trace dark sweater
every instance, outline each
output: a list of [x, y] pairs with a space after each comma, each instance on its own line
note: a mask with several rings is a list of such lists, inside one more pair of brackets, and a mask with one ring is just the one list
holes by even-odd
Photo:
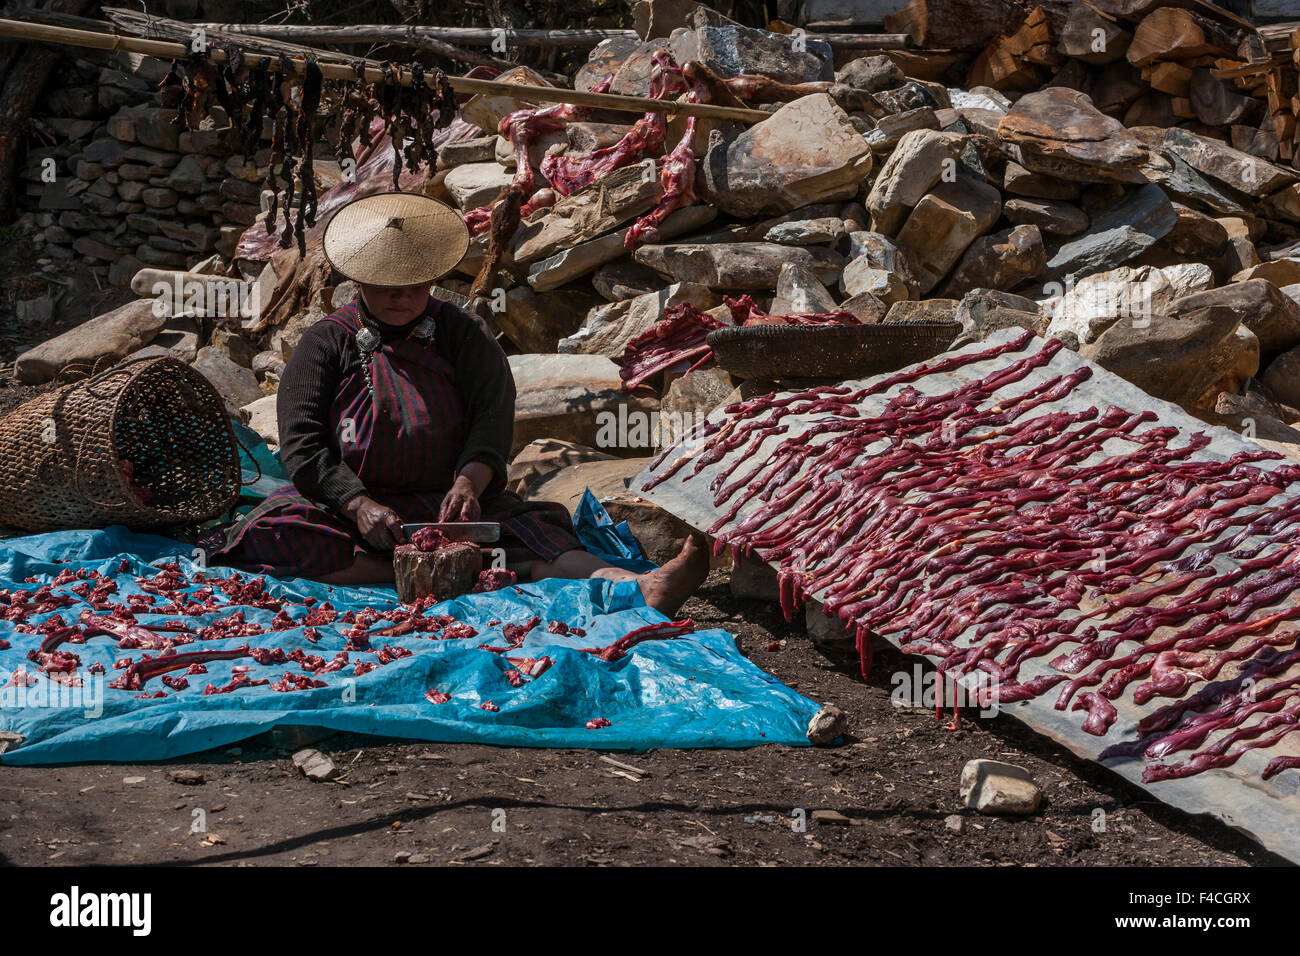
[[[369, 492], [359, 478], [342, 460], [330, 421], [330, 408], [339, 392], [340, 383], [349, 372], [361, 373], [361, 357], [352, 334], [336, 322], [320, 321], [308, 329], [291, 355], [281, 379], [277, 397], [281, 458], [299, 493], [336, 511], [358, 496]], [[494, 493], [504, 487], [513, 434], [516, 390], [507, 358], [486, 325], [479, 317], [443, 300], [436, 321], [435, 348], [455, 368], [455, 382], [466, 412], [466, 444], [454, 466], [457, 473], [470, 462], [480, 462], [492, 469], [493, 477], [484, 495]], [[424, 315], [400, 329], [374, 322], [385, 345], [403, 339], [424, 319]], [[430, 488], [430, 493], [447, 490]]]

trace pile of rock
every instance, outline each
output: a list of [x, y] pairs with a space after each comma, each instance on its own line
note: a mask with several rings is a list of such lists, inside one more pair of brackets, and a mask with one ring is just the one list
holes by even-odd
[[[1295, 455], [1300, 447], [1300, 247], [1300, 175], [1262, 140], [1239, 133], [1247, 112], [1210, 124], [1206, 96], [1193, 97], [1195, 117], [1143, 108], [1109, 89], [1121, 63], [1077, 50], [1077, 16], [1036, 18], [1024, 3], [996, 34], [1044, 36], [1016, 55], [1053, 63], [999, 73], [968, 46], [934, 56], [946, 69], [983, 70], [1001, 86], [951, 87], [936, 80], [930, 57], [914, 50], [844, 59], [812, 35], [771, 33], [733, 23], [701, 5], [681, 0], [644, 0], [643, 38], [614, 38], [596, 47], [573, 81], [582, 90], [610, 78], [612, 92], [646, 95], [653, 52], [665, 48], [724, 77], [755, 73], [788, 85], [834, 80], [855, 92], [863, 111], [845, 111], [843, 91], [805, 87], [751, 106], [771, 115], [754, 125], [702, 121], [695, 140], [697, 201], [671, 212], [654, 242], [629, 252], [623, 241], [630, 226], [662, 198], [663, 182], [642, 164], [625, 166], [528, 217], [512, 238], [485, 312], [509, 353], [518, 387], [514, 488], [575, 503], [588, 483], [664, 549], [684, 530], [648, 512], [626, 485], [660, 444], [729, 398], [740, 383], [721, 369], [673, 370], [649, 393], [623, 391], [618, 366], [627, 346], [676, 305], [691, 305], [729, 323], [724, 296], [750, 295], [772, 314], [848, 311], [865, 323], [943, 318], [961, 324], [960, 344], [1014, 325], [1052, 336], [1150, 392]], [[276, 437], [272, 395], [281, 370], [303, 330], [355, 290], [324, 286], [307, 298], [312, 306], [252, 344], [225, 330], [153, 322], [151, 336], [115, 340], [117, 353], [143, 347], [181, 349], [270, 440]], [[132, 178], [159, 127], [155, 107], [119, 111], [108, 127], [119, 158], [113, 190], [132, 182], [172, 192], [207, 229], [225, 229], [256, 209], [256, 175], [195, 140], [170, 146], [176, 162], [144, 181]], [[462, 118], [483, 134], [444, 146], [425, 188], [465, 212], [491, 203], [513, 176], [514, 151], [496, 132], [501, 116], [533, 105], [520, 96], [482, 95], [463, 105]], [[538, 167], [548, 151], [584, 154], [619, 141], [636, 116], [605, 112], [542, 135], [528, 157]], [[1144, 84], [1168, 83], [1176, 63], [1206, 91], [1204, 49], [1173, 43], [1134, 68]], [[480, 235], [444, 288], [464, 293], [483, 262], [488, 239]], [[1151, 4], [1131, 4], [1139, 38], [1152, 50]], [[541, 84], [533, 72], [519, 67], [501, 79]], [[669, 122], [668, 149], [681, 138], [682, 119]], [[169, 251], [150, 235], [138, 248]]]
[[217, 108], [201, 129], [186, 132], [176, 123], [175, 90], [157, 92], [155, 83], [166, 67], [144, 58], [132, 73], [74, 60], [72, 83], [53, 87], [38, 110], [36, 124], [52, 143], [30, 150], [22, 174], [34, 214], [38, 246], [57, 266], [75, 258], [95, 264], [113, 285], [126, 286], [139, 269], [146, 266], [182, 269], [216, 252], [230, 255], [239, 236], [260, 211], [260, 192], [269, 150], [249, 159], [231, 153], [226, 120]]
[[[594, 51], [574, 82], [586, 89], [612, 75], [612, 91], [646, 95], [650, 55], [658, 48], [699, 60], [719, 75], [761, 74], [786, 84], [829, 79], [872, 94], [879, 110], [847, 113], [825, 92], [764, 105], [772, 117], [748, 128], [716, 124], [696, 140], [698, 204], [679, 209], [665, 221], [660, 241], [628, 253], [622, 241], [631, 222], [653, 206], [659, 194], [638, 167], [624, 168], [527, 219], [513, 239], [492, 311], [520, 370], [539, 369], [542, 379], [612, 380], [623, 350], [674, 304], [688, 303], [728, 321], [722, 296], [747, 293], [774, 312], [850, 311], [864, 322], [934, 319], [959, 320], [966, 342], [1013, 324], [1055, 337], [1155, 394], [1224, 424], [1249, 418], [1260, 437], [1300, 442], [1300, 387], [1289, 373], [1300, 361], [1300, 174], [1278, 159], [1278, 139], [1241, 134], [1246, 120], [1268, 123], [1267, 102], [1251, 98], [1258, 77], [1228, 81], [1210, 75], [1217, 50], [1164, 36], [1148, 3], [1133, 17], [1137, 40], [1126, 42], [1124, 20], [1079, 4], [1068, 16], [1038, 17], [1028, 5], [968, 2], [965, 6], [1014, 7], [1009, 33], [1030, 29], [1051, 48], [1031, 70], [998, 72], [986, 57], [966, 55], [964, 69], [1004, 87], [950, 88], [930, 78], [925, 54], [873, 55], [840, 62], [812, 36], [779, 35], [734, 24], [698, 4], [649, 0], [651, 37], [608, 40]], [[485, 136], [443, 149], [437, 186], [463, 211], [488, 203], [511, 175], [512, 150], [493, 130], [500, 115], [528, 104], [509, 97], [477, 97], [464, 110]], [[535, 146], [535, 164], [548, 152], [583, 153], [619, 140], [632, 117], [604, 117], [548, 134]], [[1191, 113], [1169, 92], [1115, 94], [1116, 76], [1146, 88], [1182, 75], [1199, 90]], [[608, 411], [627, 397], [590, 388], [580, 408]], [[1212, 125], [1211, 101], [1229, 102], [1234, 95], [1251, 101]], [[1100, 17], [1098, 50], [1081, 50], [1078, 33]], [[484, 235], [458, 270], [472, 277], [482, 262]], [[908, 16], [928, 6], [932, 24], [952, 3], [915, 0]], [[1260, 39], [1222, 15], [1246, 48]], [[1123, 58], [1130, 48], [1144, 51], [1136, 66]]]

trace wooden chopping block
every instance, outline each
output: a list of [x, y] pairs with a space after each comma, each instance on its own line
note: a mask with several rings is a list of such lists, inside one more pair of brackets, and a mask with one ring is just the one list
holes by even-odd
[[465, 542], [454, 542], [432, 552], [424, 552], [409, 544], [400, 546], [394, 550], [395, 587], [400, 601], [405, 604], [430, 595], [438, 601], [449, 600], [472, 591], [482, 567], [482, 553], [476, 544]]

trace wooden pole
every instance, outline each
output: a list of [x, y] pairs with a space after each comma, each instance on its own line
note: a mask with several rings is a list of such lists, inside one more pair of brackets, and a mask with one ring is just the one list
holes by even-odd
[[[503, 95], [537, 102], [566, 103], [633, 113], [657, 112], [756, 123], [769, 118], [769, 113], [752, 109], [660, 100], [646, 97], [596, 93], [558, 88], [513, 84], [476, 78], [446, 77], [453, 89], [461, 93]], [[0, 37], [61, 44], [86, 48], [136, 53], [164, 59], [185, 59], [189, 54], [189, 47], [182, 43], [144, 39], [28, 22], [0, 19]], [[331, 79], [352, 80], [357, 77], [350, 67], [332, 63], [319, 63], [322, 74]], [[367, 81], [383, 81], [381, 69], [368, 66], [365, 71]], [[210, 49], [213, 61], [224, 62], [227, 56], [220, 49]], [[294, 60], [290, 63], [297, 72], [305, 66], [304, 60]], [[403, 71], [401, 85], [411, 85], [410, 73]], [[245, 61], [255, 66], [257, 59], [251, 55]], [[425, 83], [432, 85], [433, 79], [426, 76]]]
[[[126, 31], [128, 35], [142, 36], [186, 42], [194, 30], [200, 27], [223, 39], [236, 39], [239, 34], [249, 37], [248, 43], [255, 43], [260, 47], [295, 52], [309, 51], [323, 56], [327, 51], [318, 51], [269, 36], [255, 36], [235, 24], [231, 31], [207, 24], [198, 24], [150, 15], [139, 11], [113, 7], [102, 7], [102, 12], [111, 22], [110, 29], [115, 32]], [[444, 41], [432, 38], [416, 38], [411, 43], [418, 48], [451, 59], [475, 65], [485, 65], [503, 71], [518, 65], [497, 57], [462, 49]], [[344, 62], [348, 59], [345, 54], [329, 51], [333, 59]], [[34, 18], [35, 22], [54, 22], [38, 16]], [[88, 29], [98, 29], [86, 23]]]
[[[458, 45], [488, 46], [502, 38], [508, 47], [568, 47], [576, 49], [589, 49], [610, 38], [625, 37], [639, 40], [639, 36], [634, 30], [560, 29], [504, 29], [497, 31], [486, 28], [375, 24], [348, 26], [332, 26], [281, 24], [196, 23], [192, 25], [234, 34], [284, 39], [347, 44], [381, 42], [418, 46], [423, 39], [435, 39]], [[908, 34], [871, 34], [805, 33], [806, 39], [823, 41], [837, 49], [906, 49], [911, 44]]]

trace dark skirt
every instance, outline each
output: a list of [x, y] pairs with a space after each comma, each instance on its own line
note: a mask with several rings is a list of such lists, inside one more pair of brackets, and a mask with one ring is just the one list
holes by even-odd
[[[317, 578], [349, 568], [360, 554], [382, 554], [367, 543], [349, 521], [306, 499], [290, 484], [271, 495], [229, 530], [227, 537], [212, 559], [215, 563], [278, 576]], [[501, 541], [483, 547], [504, 549], [508, 568], [521, 571], [534, 560], [550, 561], [568, 551], [584, 548], [573, 531], [571, 518], [565, 506], [552, 502], [527, 502], [505, 491], [480, 499], [482, 520], [501, 523]], [[395, 510], [405, 523], [437, 522], [442, 495], [372, 493], [374, 500]]]

